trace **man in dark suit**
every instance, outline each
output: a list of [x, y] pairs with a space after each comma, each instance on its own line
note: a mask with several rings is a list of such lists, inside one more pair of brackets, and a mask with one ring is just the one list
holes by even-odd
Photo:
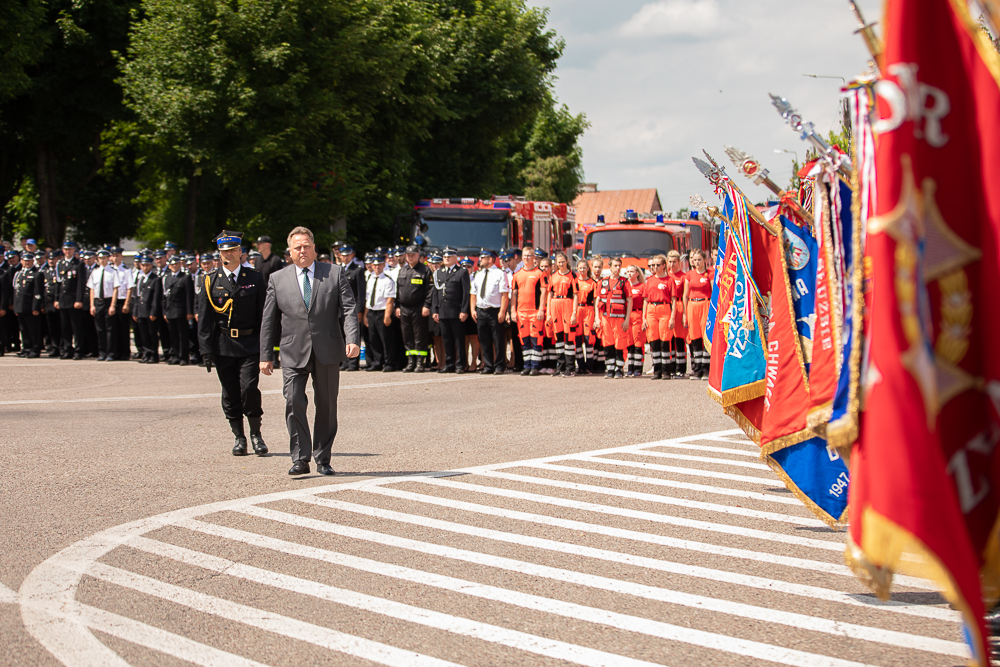
[[192, 320], [194, 316], [194, 295], [193, 284], [189, 275], [181, 270], [181, 261], [178, 255], [172, 255], [167, 262], [169, 271], [162, 279], [162, 288], [163, 298], [162, 303], [163, 315], [168, 322], [173, 357], [168, 363], [172, 365], [188, 366], [189, 362], [188, 320]]
[[[306, 227], [295, 227], [288, 236], [291, 265], [271, 275], [268, 282], [260, 336], [260, 370], [267, 376], [273, 372], [274, 347], [279, 320], [281, 328], [280, 341], [286, 421], [293, 463], [289, 475], [308, 474], [310, 457], [314, 459], [320, 474], [333, 475], [334, 471], [330, 465], [331, 449], [337, 430], [337, 404], [340, 364], [344, 359], [358, 357], [360, 340], [355, 298], [342, 266], [317, 262], [314, 235]], [[307, 415], [306, 383], [312, 375], [316, 415], [311, 438]], [[343, 337], [338, 324], [342, 315], [344, 324]]]
[[44, 278], [34, 263], [35, 258], [33, 252], [25, 252], [21, 255], [22, 269], [14, 275], [11, 308], [16, 315], [22, 339], [22, 355], [28, 358], [39, 358], [42, 342], [40, 318], [44, 310]]
[[261, 394], [258, 387], [260, 368], [260, 328], [263, 312], [266, 288], [261, 273], [240, 265], [242, 233], [223, 230], [216, 239], [224, 267], [204, 274], [198, 279], [203, 283], [201, 297], [198, 301], [199, 341], [201, 355], [208, 369], [215, 365], [222, 389], [222, 408], [235, 437], [233, 456], [246, 456], [248, 444], [244, 429], [244, 415], [250, 427], [250, 440], [256, 455], [263, 456], [269, 452], [261, 434], [262, 413]]
[[468, 272], [457, 264], [457, 251], [447, 246], [441, 253], [445, 264], [435, 272], [431, 311], [434, 321], [440, 323], [444, 342], [446, 365], [438, 373], [465, 373], [465, 341], [464, 322], [469, 318], [470, 294], [470, 278]]
[[139, 336], [139, 350], [142, 355], [140, 363], [159, 363], [158, 344], [158, 319], [162, 311], [161, 299], [162, 295], [161, 278], [153, 270], [153, 258], [149, 255], [142, 255], [139, 260], [140, 266], [140, 271], [136, 279], [135, 291], [136, 303], [133, 313]]

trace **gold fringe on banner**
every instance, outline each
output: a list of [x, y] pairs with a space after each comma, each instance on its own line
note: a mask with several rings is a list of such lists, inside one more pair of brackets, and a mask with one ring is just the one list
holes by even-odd
[[[894, 522], [868, 507], [862, 512], [862, 544], [858, 545], [848, 536], [845, 552], [845, 562], [859, 579], [881, 600], [888, 601], [891, 595], [891, 586], [894, 573], [898, 573], [930, 580], [937, 584], [941, 593], [953, 607], [960, 611], [976, 646], [985, 647], [983, 639], [979, 634], [978, 620], [974, 615], [948, 570], [931, 550], [917, 537]], [[982, 666], [987, 664], [988, 656], [980, 656], [981, 660], [972, 664]]]
[[732, 405], [724, 408], [725, 414], [733, 419], [741, 429], [747, 437], [751, 439], [755, 444], [760, 445], [760, 432], [750, 421], [736, 405]]
[[745, 402], [763, 396], [766, 392], [766, 379], [762, 379], [752, 383], [731, 389], [722, 391], [719, 402], [725, 407], [738, 403]]

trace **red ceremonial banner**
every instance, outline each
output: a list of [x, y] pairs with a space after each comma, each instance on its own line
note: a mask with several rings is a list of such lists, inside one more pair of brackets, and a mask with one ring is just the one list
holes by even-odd
[[831, 213], [829, 207], [828, 186], [817, 177], [814, 191], [816, 235], [818, 247], [817, 269], [815, 292], [815, 311], [816, 317], [809, 377], [810, 397], [808, 422], [810, 426], [816, 427], [826, 423], [830, 419], [834, 395], [836, 391], [839, 370], [837, 365], [840, 358], [840, 316], [834, 297], [832, 262]]
[[971, 637], [974, 664], [990, 664], [983, 612], [997, 600], [1000, 553], [997, 531], [1000, 421], [1000, 186], [1000, 56], [969, 14], [965, 0], [887, 0], [882, 77], [874, 88], [877, 97], [876, 144], [878, 187], [875, 216], [869, 221], [867, 255], [871, 273], [868, 356], [863, 375], [861, 432], [851, 457], [849, 564], [882, 598], [888, 597], [893, 571], [935, 580], [951, 603], [963, 613]]

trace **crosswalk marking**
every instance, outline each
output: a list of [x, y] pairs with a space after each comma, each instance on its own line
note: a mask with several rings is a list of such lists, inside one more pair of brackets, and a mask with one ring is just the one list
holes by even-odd
[[538, 485], [575, 490], [604, 495], [608, 495], [658, 504], [665, 504], [707, 511], [799, 525], [804, 526], [822, 527], [826, 525], [821, 520], [777, 513], [691, 500], [656, 494], [629, 491], [552, 479], [521, 475], [499, 471], [485, 471], [479, 474], [485, 477], [490, 477]]
[[574, 466], [565, 466], [552, 463], [541, 463], [533, 465], [517, 466], [547, 471], [555, 471], [619, 481], [625, 481], [654, 486], [658, 486], [747, 499], [795, 506], [801, 508], [801, 501], [791, 497], [758, 492], [704, 485], [659, 478], [619, 473], [605, 470], [598, 470]]
[[[702, 530], [789, 544], [843, 553], [843, 545], [834, 542], [777, 533], [718, 523], [683, 518], [674, 516], [619, 507], [615, 507], [502, 488], [498, 488], [470, 483], [455, 484], [455, 482], [426, 478], [413, 481], [437, 487], [516, 499], [613, 516], [620, 516]], [[373, 487], [370, 492], [393, 496], [422, 502], [429, 496], [383, 487]], [[468, 508], [468, 504], [457, 504], [461, 501], [454, 501], [458, 507]]]
[[[274, 635], [274, 641], [302, 642], [363, 661], [387, 665], [454, 666], [466, 663], [468, 654], [448, 648], [459, 638], [509, 652], [506, 659], [526, 664], [542, 659], [592, 665], [707, 664], [717, 657], [798, 666], [859, 667], [886, 662], [967, 657], [958, 614], [943, 604], [880, 603], [860, 590], [838, 555], [844, 548], [839, 534], [810, 537], [794, 531], [827, 529], [781, 489], [778, 479], [718, 471], [723, 469], [761, 470], [757, 447], [731, 430], [642, 444], [441, 472], [333, 484], [179, 510], [104, 531], [64, 549], [30, 573], [18, 592], [0, 598], [20, 604], [26, 629], [68, 667], [127, 664], [100, 637], [106, 636], [196, 665], [260, 667], [269, 661], [251, 645], [235, 654], [212, 633], [191, 637], [170, 615], [130, 618], [131, 610], [112, 612], [90, 599], [77, 599], [80, 582], [89, 577], [159, 602], [176, 605]], [[322, 603], [390, 619], [413, 637], [435, 632], [435, 641], [401, 645], [392, 632], [363, 636], [294, 617], [190, 589], [180, 567], [227, 577], [238, 586], [261, 586], [294, 597], [297, 609]], [[294, 576], [268, 568], [269, 560], [230, 558], [243, 549], [265, 550], [296, 562]], [[901, 576], [896, 583], [913, 591], [935, 590], [929, 581]], [[513, 610], [547, 621], [508, 627], [517, 617]], [[688, 650], [649, 651], [664, 642], [689, 646]], [[179, 573], [175, 584], [160, 574], [160, 563]], [[741, 623], [776, 632], [740, 634]], [[331, 567], [337, 572], [338, 587], [321, 581]], [[167, 542], [150, 533], [168, 527], [173, 531]], [[598, 639], [602, 632], [615, 632], [620, 639], [609, 643]], [[143, 575], [130, 569], [131, 562], [144, 563]], [[566, 631], [551, 636], [552, 623]], [[392, 591], [409, 590], [404, 601]]]

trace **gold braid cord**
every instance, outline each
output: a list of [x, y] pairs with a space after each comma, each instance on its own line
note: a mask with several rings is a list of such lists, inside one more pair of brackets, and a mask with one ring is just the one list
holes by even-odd
[[227, 315], [227, 328], [231, 323], [232, 312], [233, 306], [233, 301], [231, 296], [222, 306], [215, 305], [211, 296], [211, 277], [206, 274], [205, 279], [206, 300], [217, 313]]

